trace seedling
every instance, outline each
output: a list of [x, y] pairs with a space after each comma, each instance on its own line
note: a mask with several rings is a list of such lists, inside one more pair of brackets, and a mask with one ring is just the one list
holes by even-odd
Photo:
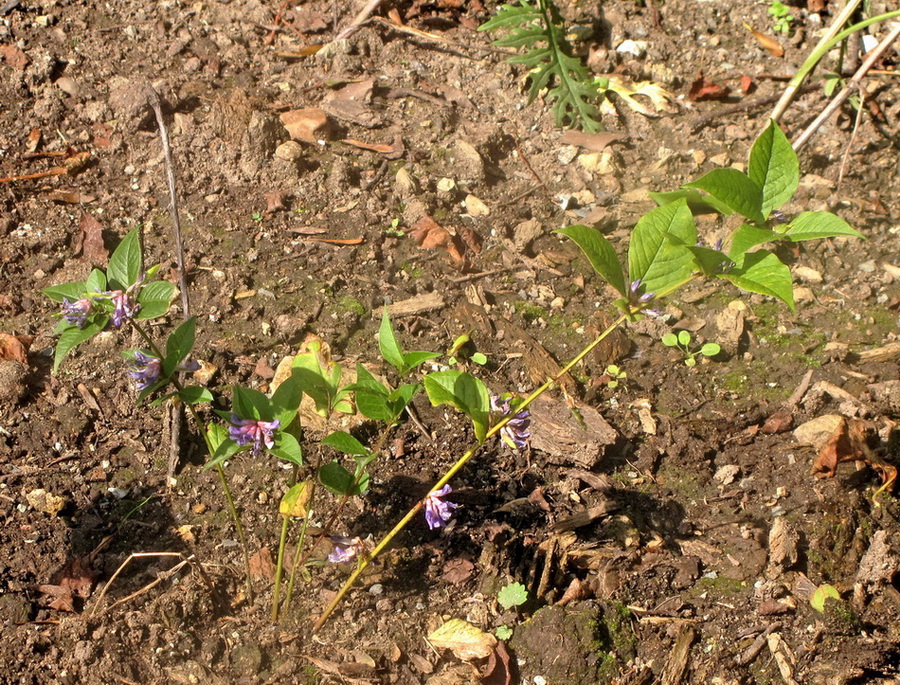
[[616, 389], [627, 377], [627, 373], [616, 365], [611, 364], [606, 367], [605, 373], [610, 379], [606, 384], [609, 389]]
[[790, 34], [795, 17], [791, 14], [789, 8], [784, 4], [778, 0], [772, 0], [771, 4], [768, 9], [769, 14], [773, 20], [773, 32], [780, 33], [786, 35]]
[[471, 340], [469, 334], [463, 334], [457, 337], [450, 349], [446, 353], [448, 365], [454, 366], [461, 360], [468, 360], [478, 365], [483, 366], [487, 364], [488, 359], [486, 355], [475, 350], [474, 344]]
[[688, 331], [682, 330], [678, 334], [668, 333], [662, 337], [662, 342], [665, 346], [678, 348], [685, 355], [684, 364], [692, 369], [697, 363], [696, 356], [714, 357], [720, 353], [721, 347], [716, 343], [707, 343], [701, 346], [699, 349], [691, 347], [691, 336]]
[[258, 211], [255, 211], [251, 216], [252, 220], [256, 223], [262, 223], [263, 219], [264, 218], [262, 213]]
[[400, 222], [400, 218], [393, 218], [389, 227], [385, 229], [385, 234], [391, 237], [401, 238], [406, 235], [405, 231], [399, 229]]
[[[520, 583], [509, 583], [500, 590], [497, 597], [498, 603], [507, 611], [521, 606], [528, 601], [528, 592], [526, 587]], [[495, 630], [496, 637], [501, 640], [507, 640], [513, 635], [513, 630], [510, 626], [502, 625]]]

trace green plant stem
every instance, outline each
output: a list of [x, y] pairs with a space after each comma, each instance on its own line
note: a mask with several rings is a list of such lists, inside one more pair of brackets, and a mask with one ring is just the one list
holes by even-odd
[[[495, 435], [514, 418], [517, 413], [526, 408], [580, 362], [621, 324], [641, 310], [637, 309], [622, 314], [617, 319], [552, 378], [548, 380], [519, 404], [516, 409], [493, 426], [486, 432], [485, 441]], [[427, 498], [420, 499], [391, 531], [385, 535], [366, 558], [362, 560], [358, 567], [348, 578], [312, 628], [313, 634], [319, 630], [370, 562], [375, 559], [404, 528], [423, 507]], [[478, 453], [484, 442], [473, 447], [460, 457], [450, 468], [432, 487], [429, 492], [440, 489]], [[667, 293], [680, 287], [696, 276], [692, 277], [665, 292]]]
[[830, 29], [806, 60], [792, 79], [773, 111], [769, 117], [777, 122], [785, 111], [805, 79], [815, 68], [819, 62], [831, 48], [852, 34], [865, 28], [872, 24], [900, 16], [900, 10], [892, 11], [861, 21], [830, 37], [831, 33], [847, 22], [862, 0], [851, 0], [837, 18]]
[[[220, 463], [216, 467], [242, 549], [246, 574], [247, 596], [248, 602], [252, 604], [254, 595], [253, 591], [249, 557], [249, 552], [245, 534], [224, 469]], [[212, 459], [214, 451], [209, 441], [205, 425], [193, 405], [185, 404], [203, 438], [208, 453]], [[148, 345], [153, 353], [160, 359], [164, 358], [163, 353], [142, 327], [132, 319], [131, 324]], [[173, 375], [171, 382], [179, 392], [183, 390], [183, 386], [177, 377]]]
[[[309, 522], [309, 511], [306, 517], [304, 517], [291, 571], [285, 601], [285, 613], [290, 606], [296, 577], [298, 570], [305, 561], [305, 557], [301, 560], [301, 554], [304, 545]], [[315, 481], [311, 481], [310, 486], [313, 491], [310, 495], [310, 502], [314, 497]]]
[[[288, 590], [285, 602], [285, 611], [289, 607], [297, 571], [305, 562], [309, 552], [301, 555], [309, 520], [310, 508], [304, 520], [290, 576]], [[314, 549], [320, 540], [324, 538], [335, 522], [349, 498], [349, 494], [345, 493], [341, 498], [323, 528], [323, 532], [317, 535], [310, 549]], [[373, 453], [380, 452], [391, 430], [397, 424], [393, 422], [387, 425], [372, 450]], [[355, 477], [353, 482], [348, 491], [354, 491], [364, 473], [360, 472]]]
[[279, 602], [281, 582], [283, 573], [283, 565], [286, 540], [289, 526], [290, 516], [284, 515], [282, 523], [276, 566], [276, 573], [274, 581], [273, 597], [271, 615], [273, 623], [277, 622], [279, 611]]

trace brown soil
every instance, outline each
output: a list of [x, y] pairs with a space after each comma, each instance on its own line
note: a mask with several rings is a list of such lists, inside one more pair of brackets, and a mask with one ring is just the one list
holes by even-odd
[[[411, 35], [373, 21], [328, 56], [292, 57], [303, 45], [327, 42], [359, 9], [345, 2], [286, 3], [297, 33], [282, 25], [269, 40], [279, 1], [10, 3], [2, 23], [0, 176], [32, 174], [60, 164], [27, 152], [91, 151], [91, 163], [77, 175], [2, 183], [0, 218], [0, 332], [33, 337], [26, 366], [4, 364], [0, 384], [0, 681], [12, 683], [477, 683], [478, 668], [430, 648], [424, 637], [447, 618], [463, 618], [488, 632], [509, 625], [514, 683], [888, 683], [900, 678], [900, 505], [889, 492], [873, 503], [878, 473], [843, 463], [833, 479], [812, 478], [813, 448], [799, 444], [786, 424], [760, 430], [774, 412], [788, 413], [794, 426], [827, 413], [869, 419], [877, 455], [897, 465], [898, 363], [896, 355], [868, 362], [859, 354], [897, 339], [900, 109], [895, 76], [875, 76], [866, 83], [882, 118], [865, 115], [856, 133], [849, 108], [824, 126], [800, 156], [804, 180], [789, 210], [833, 209], [868, 238], [805, 244], [794, 256], [801, 294], [796, 316], [767, 298], [697, 284], [668, 307], [669, 320], [726, 349], [692, 370], [658, 340], [670, 326], [646, 320], [590, 358], [566, 388], [591, 430], [579, 434], [563, 396], [555, 395], [534, 414], [562, 423], [526, 455], [493, 443], [452, 481], [458, 510], [451, 527], [432, 532], [417, 518], [314, 637], [309, 628], [347, 575], [316, 548], [282, 623], [270, 624], [271, 565], [280, 526], [277, 504], [290, 475], [270, 458], [237, 458], [227, 468], [257, 561], [253, 603], [243, 593], [241, 552], [216, 475], [204, 470], [201, 446], [186, 427], [174, 481], [167, 480], [171, 435], [162, 408], [135, 408], [119, 351], [140, 345], [128, 335], [104, 333], [51, 375], [55, 307], [39, 289], [86, 276], [98, 253], [79, 246], [86, 215], [99, 222], [110, 249], [135, 223], [143, 223], [147, 257], [175, 279], [164, 161], [144, 85], [149, 80], [162, 97], [176, 160], [193, 310], [200, 320], [197, 354], [219, 368], [211, 384], [226, 409], [232, 383], [266, 389], [273, 369], [311, 332], [324, 339], [346, 369], [359, 360], [378, 367], [378, 307], [432, 295], [432, 306], [395, 321], [406, 348], [445, 350], [465, 332], [490, 363], [467, 366], [496, 392], [527, 392], [594, 337], [613, 298], [556, 228], [591, 220], [621, 245], [638, 217], [652, 207], [642, 189], [670, 190], [716, 166], [742, 163], [772, 104], [695, 123], [697, 115], [718, 111], [723, 102], [690, 103], [686, 96], [699, 71], [739, 93], [740, 76], [752, 75], [758, 91], [736, 103], [781, 93], [783, 81], [759, 75], [791, 75], [817, 40], [818, 23], [802, 8], [781, 60], [762, 50], [741, 24], [771, 33], [764, 3], [567, 2], [561, 9], [571, 25], [590, 29], [592, 67], [636, 81], [652, 79], [679, 96], [673, 111], [650, 119], [619, 105], [606, 127], [628, 134], [592, 166], [562, 141], [544, 102], [526, 106], [523, 74], [473, 30], [495, 10], [474, 1], [400, 4], [406, 24], [443, 39]], [[414, 402], [424, 430], [406, 422], [388, 439], [367, 495], [350, 503], [331, 533], [380, 539], [471, 443], [472, 433], [452, 412], [433, 409], [422, 395]], [[462, 271], [443, 250], [424, 250], [400, 236], [426, 214], [462, 235], [478, 234], [481, 251], [468, 250]], [[334, 127], [326, 142], [288, 150], [280, 112], [322, 106]], [[789, 109], [783, 124], [793, 138], [827, 101], [817, 85]], [[513, 580], [528, 585], [531, 599], [515, 614], [498, 606], [497, 591]], [[316, 445], [325, 427], [308, 426], [304, 445], [309, 464], [332, 456]], [[810, 594], [824, 583], [841, 593], [822, 614], [811, 607]], [[614, 51], [625, 38], [647, 42], [641, 58]], [[601, 378], [611, 362], [628, 374], [614, 391]], [[339, 141], [344, 138], [403, 149], [378, 154]], [[322, 526], [335, 502], [321, 493], [313, 523]], [[723, 222], [700, 216], [699, 231], [713, 241]], [[811, 386], [798, 402], [785, 404], [809, 369]], [[356, 246], [309, 241], [309, 237], [362, 239]], [[355, 425], [360, 439], [375, 439], [377, 426]], [[736, 299], [747, 303], [737, 335], [734, 327]], [[168, 552], [134, 559], [109, 583], [129, 554]]]

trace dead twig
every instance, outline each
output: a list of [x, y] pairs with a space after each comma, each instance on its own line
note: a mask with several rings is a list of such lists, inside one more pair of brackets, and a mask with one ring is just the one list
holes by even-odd
[[[137, 591], [124, 598], [118, 600], [107, 608], [110, 609], [145, 593], [163, 581], [176, 573], [187, 564], [195, 565], [195, 554], [186, 558], [181, 552], [145, 552], [141, 553], [132, 553], [117, 569], [106, 584], [97, 599], [91, 612], [91, 616], [95, 615], [100, 606], [107, 592], [117, 578], [132, 561], [137, 558], [164, 557], [179, 557], [182, 561], [166, 571], [160, 572], [154, 580]], [[200, 565], [196, 564], [197, 568], [208, 587], [212, 589], [212, 583]]]
[[756, 659], [759, 654], [767, 644], [767, 637], [773, 632], [781, 628], [781, 622], [774, 622], [758, 635], [754, 641], [742, 654], [735, 658], [736, 665], [741, 666], [746, 666]]
[[861, 91], [860, 82], [874, 64], [900, 35], [900, 22], [895, 22], [887, 36], [872, 50], [867, 54], [867, 58], [842, 90], [796, 140], [792, 144], [795, 151], [800, 150], [812, 136], [835, 111], [840, 108], [854, 90]]

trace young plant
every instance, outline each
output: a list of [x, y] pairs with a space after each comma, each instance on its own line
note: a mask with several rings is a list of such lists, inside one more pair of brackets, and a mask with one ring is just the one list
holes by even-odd
[[448, 364], [452, 366], [457, 364], [461, 360], [467, 360], [480, 366], [485, 366], [488, 360], [487, 356], [483, 353], [476, 351], [475, 347], [468, 333], [458, 336], [446, 354]]
[[[751, 148], [748, 175], [733, 169], [718, 169], [672, 193], [654, 196], [660, 206], [643, 216], [634, 228], [627, 250], [628, 279], [613, 244], [597, 230], [584, 226], [571, 226], [558, 231], [578, 245], [596, 272], [620, 294], [613, 304], [620, 312], [619, 317], [554, 376], [512, 408], [508, 404], [491, 426], [488, 393], [482, 382], [460, 371], [435, 372], [424, 379], [427, 394], [433, 405], [450, 404], [469, 416], [475, 429], [476, 445], [463, 454], [434, 485], [429, 496], [417, 503], [372, 550], [370, 559], [376, 558], [445, 484], [475, 456], [479, 449], [490, 438], [502, 432], [527, 431], [527, 407], [579, 363], [620, 325], [653, 314], [652, 303], [679, 290], [687, 283], [701, 278], [725, 280], [745, 290], [775, 297], [794, 309], [791, 269], [775, 253], [760, 246], [771, 243], [794, 242], [839, 236], [861, 236], [840, 218], [827, 212], [805, 212], [784, 223], [772, 213], [791, 198], [799, 184], [799, 166], [795, 151], [773, 121]], [[739, 215], [745, 220], [730, 238], [728, 252], [699, 245], [691, 208]], [[362, 563], [343, 585], [313, 627], [313, 633], [322, 626], [366, 567]]]
[[493, 31], [503, 28], [510, 29], [509, 35], [492, 43], [499, 47], [526, 48], [526, 53], [507, 59], [509, 63], [525, 65], [531, 69], [528, 77], [530, 81], [528, 104], [532, 103], [545, 88], [549, 88], [546, 96], [553, 102], [552, 109], [557, 126], [580, 126], [584, 131], [595, 132], [603, 129], [595, 104], [603, 95], [581, 60], [571, 55], [571, 49], [566, 39], [566, 30], [558, 10], [551, 0], [537, 0], [536, 6], [525, 0], [519, 0], [519, 5], [503, 4], [494, 17], [479, 27], [478, 31]]
[[773, 32], [780, 33], [786, 35], [790, 34], [795, 17], [791, 14], [789, 8], [784, 4], [778, 0], [772, 0], [768, 12], [773, 21]]
[[610, 389], [616, 389], [627, 377], [627, 373], [618, 366], [613, 364], [611, 364], [606, 367], [605, 373], [609, 378], [605, 385]]
[[[526, 587], [520, 583], [509, 583], [500, 590], [497, 596], [497, 601], [507, 612], [523, 605], [528, 601], [528, 592]], [[495, 631], [496, 637], [501, 640], [508, 640], [513, 635], [513, 628], [507, 625], [500, 625]]]
[[707, 343], [703, 345], [698, 349], [691, 349], [691, 336], [688, 331], [682, 330], [678, 334], [670, 333], [665, 334], [662, 338], [662, 342], [665, 346], [677, 348], [684, 354], [684, 364], [690, 368], [695, 367], [697, 363], [696, 356], [714, 357], [721, 352], [721, 347], [715, 343]]

